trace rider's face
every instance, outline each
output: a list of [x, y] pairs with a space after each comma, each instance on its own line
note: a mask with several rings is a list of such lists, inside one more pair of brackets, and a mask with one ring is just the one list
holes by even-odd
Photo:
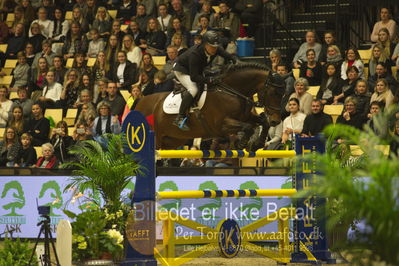
[[219, 47], [215, 47], [208, 44], [205, 44], [205, 48], [207, 53], [211, 55], [215, 55], [217, 52], [217, 48]]

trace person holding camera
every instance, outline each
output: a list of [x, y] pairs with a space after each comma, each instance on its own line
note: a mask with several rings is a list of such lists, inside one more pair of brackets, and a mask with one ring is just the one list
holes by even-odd
[[57, 126], [53, 129], [52, 134], [50, 141], [54, 148], [54, 153], [55, 155], [61, 163], [68, 161], [69, 157], [68, 150], [73, 144], [73, 140], [71, 136], [68, 136], [68, 127], [65, 121], [60, 121], [55, 125]]
[[76, 129], [73, 133], [73, 140], [74, 140], [76, 145], [77, 145], [82, 141], [89, 140], [93, 140], [93, 137], [89, 127], [86, 123], [79, 121], [78, 122], [76, 125]]

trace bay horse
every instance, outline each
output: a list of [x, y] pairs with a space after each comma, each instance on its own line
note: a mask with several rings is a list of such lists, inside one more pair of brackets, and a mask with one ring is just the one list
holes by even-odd
[[263, 127], [266, 134], [270, 125], [277, 125], [281, 119], [280, 115], [281, 101], [285, 85], [284, 81], [279, 80], [263, 65], [255, 63], [240, 63], [242, 64], [230, 65], [224, 69], [218, 78], [219, 82], [215, 85], [208, 89], [207, 97], [204, 105], [199, 112], [189, 114], [187, 122], [191, 130], [187, 131], [183, 131], [171, 124], [177, 115], [163, 113], [163, 102], [170, 92], [153, 94], [143, 97], [134, 110], [141, 111], [143, 115], [148, 116], [154, 115], [154, 127], [156, 138], [156, 145], [157, 149], [174, 149], [185, 144], [190, 139], [197, 138], [201, 138], [205, 139], [219, 137], [226, 137], [241, 131], [245, 133], [239, 148], [245, 148], [251, 135], [253, 134], [256, 123], [259, 123], [259, 116], [253, 115], [253, 108], [255, 104], [253, 100], [253, 95], [257, 93], [260, 104], [263, 106], [267, 119], [263, 119]]

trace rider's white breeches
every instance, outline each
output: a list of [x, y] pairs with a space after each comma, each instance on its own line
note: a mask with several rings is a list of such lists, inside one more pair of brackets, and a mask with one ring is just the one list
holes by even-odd
[[189, 75], [183, 73], [178, 71], [174, 71], [176, 77], [181, 83], [188, 91], [194, 98], [197, 95], [198, 91], [197, 83], [196, 83], [192, 81]]

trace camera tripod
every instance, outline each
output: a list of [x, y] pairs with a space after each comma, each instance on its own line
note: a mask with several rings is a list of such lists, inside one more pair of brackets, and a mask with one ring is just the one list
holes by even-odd
[[37, 226], [41, 226], [40, 229], [37, 239], [34, 246], [33, 251], [28, 264], [30, 266], [32, 262], [40, 237], [43, 232], [44, 236], [44, 253], [40, 258], [42, 266], [50, 266], [52, 265], [51, 261], [50, 250], [50, 243], [51, 243], [56, 261], [56, 266], [60, 266], [59, 260], [57, 254], [52, 235], [50, 227], [50, 218], [48, 215], [44, 215], [40, 217], [46, 218], [45, 219], [38, 223]]

